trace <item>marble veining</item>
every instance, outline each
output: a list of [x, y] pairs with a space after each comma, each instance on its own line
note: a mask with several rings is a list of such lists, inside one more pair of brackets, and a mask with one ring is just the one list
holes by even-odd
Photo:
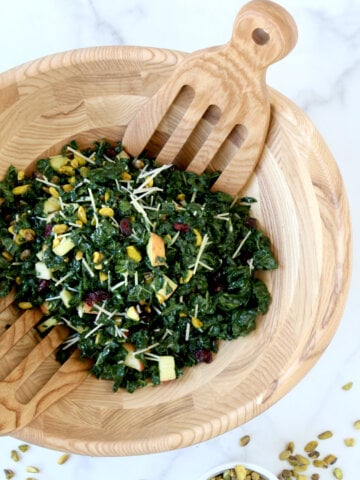
[[[0, 479], [4, 468], [12, 468], [16, 473], [15, 480], [30, 477], [25, 472], [26, 465], [37, 465], [42, 471], [35, 477], [41, 480], [80, 479], [189, 480], [195, 480], [211, 467], [231, 460], [257, 462], [278, 474], [283, 466], [277, 456], [289, 440], [294, 441], [299, 450], [320, 432], [331, 428], [335, 435], [319, 445], [322, 453], [334, 453], [339, 457], [338, 464], [343, 469], [344, 479], [357, 478], [360, 465], [360, 431], [353, 428], [353, 421], [360, 418], [360, 336], [359, 317], [360, 258], [356, 248], [360, 238], [359, 139], [360, 75], [360, 0], [278, 0], [295, 17], [299, 30], [299, 40], [294, 52], [281, 62], [269, 68], [268, 83], [289, 97], [308, 114], [326, 141], [337, 162], [346, 186], [353, 219], [354, 251], [352, 285], [343, 319], [331, 343], [316, 365], [295, 388], [268, 410], [240, 427], [203, 443], [174, 451], [133, 457], [101, 458], [73, 455], [65, 465], [56, 465], [60, 453], [32, 445], [19, 463], [11, 462], [10, 451], [21, 443], [10, 436], [0, 437]], [[101, 45], [138, 45], [170, 48], [189, 51], [223, 43], [229, 39], [234, 17], [245, 0], [229, 0], [221, 2], [214, 0], [134, 0], [9, 0], [1, 3], [0, 54], [0, 72], [45, 55], [70, 49]], [[251, 436], [251, 442], [245, 447], [239, 446], [239, 439], [246, 434]], [[320, 472], [322, 480], [334, 479], [331, 468]], [[343, 439], [354, 436], [356, 443], [354, 447], [345, 447]], [[354, 387], [347, 392], [340, 387], [352, 379]]]

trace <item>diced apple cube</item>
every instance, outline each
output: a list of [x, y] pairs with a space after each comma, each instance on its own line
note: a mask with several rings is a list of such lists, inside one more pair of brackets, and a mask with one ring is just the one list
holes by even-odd
[[70, 306], [70, 302], [73, 296], [69, 290], [63, 289], [60, 293], [60, 297], [64, 304], [66, 308], [69, 308]]
[[89, 314], [95, 314], [95, 315], [99, 312], [95, 309], [93, 309], [93, 307], [85, 302], [81, 302], [77, 307], [77, 311], [80, 318], [82, 318], [84, 313]]
[[135, 321], [139, 321], [140, 319], [139, 313], [138, 312], [134, 306], [130, 306], [126, 311], [126, 313], [127, 317]]
[[129, 367], [141, 372], [142, 371], [144, 370], [144, 365], [141, 359], [137, 358], [135, 354], [134, 355], [135, 350], [135, 346], [133, 344], [125, 343], [124, 342], [123, 346], [128, 353], [127, 354], [124, 361], [124, 364]]
[[41, 262], [36, 262], [35, 267], [36, 274], [37, 278], [41, 279], [48, 280], [52, 279], [52, 271], [50, 268], [49, 269], [45, 263], [40, 261]]
[[175, 282], [165, 275], [163, 275], [163, 279], [164, 281], [162, 287], [157, 291], [156, 292], [156, 296], [160, 304], [165, 302], [175, 291], [178, 285]]
[[165, 264], [165, 259], [166, 255], [165, 250], [165, 244], [163, 238], [156, 234], [151, 231], [147, 245], [146, 249], [148, 257], [152, 266], [160, 266]]
[[165, 382], [176, 379], [175, 361], [173, 356], [160, 356], [159, 359], [159, 370], [160, 380], [161, 382]]
[[63, 256], [67, 254], [69, 251], [75, 247], [75, 245], [71, 240], [71, 239], [67, 237], [62, 237], [61, 242], [52, 249], [55, 254], [59, 256]]
[[56, 171], [60, 171], [61, 167], [65, 166], [68, 162], [68, 158], [64, 156], [60, 155], [56, 155], [49, 158], [49, 162], [52, 168]]
[[44, 253], [48, 247], [46, 246], [48, 245], [43, 245], [41, 250], [40, 251], [36, 253], [36, 257], [41, 261], [43, 261], [44, 257]]
[[44, 301], [46, 302], [43, 302], [40, 306], [40, 310], [46, 315], [48, 315], [50, 312], [50, 306], [51, 306], [50, 302]]

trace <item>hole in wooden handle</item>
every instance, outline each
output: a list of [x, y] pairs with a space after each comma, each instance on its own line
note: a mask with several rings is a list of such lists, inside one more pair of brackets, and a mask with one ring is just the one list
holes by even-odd
[[270, 36], [264, 29], [260, 28], [257, 28], [253, 30], [252, 34], [252, 38], [255, 43], [260, 46], [266, 45], [269, 41], [270, 40]]

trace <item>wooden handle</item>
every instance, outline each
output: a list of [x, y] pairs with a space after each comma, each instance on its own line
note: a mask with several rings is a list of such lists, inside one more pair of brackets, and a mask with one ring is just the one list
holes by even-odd
[[246, 4], [240, 11], [235, 19], [232, 36], [228, 47], [237, 51], [243, 62], [246, 53], [249, 62], [255, 62], [257, 68], [264, 68], [286, 56], [294, 47], [297, 41], [297, 29], [295, 21], [289, 13], [283, 7], [269, 0], [253, 0]]
[[25, 404], [17, 400], [17, 391], [21, 385], [22, 377], [13, 382], [6, 378], [0, 385], [0, 435], [11, 433], [26, 426], [51, 406], [76, 388], [88, 377], [92, 362], [87, 359], [81, 359], [79, 351], [75, 351], [70, 357], [54, 374], [38, 392]]

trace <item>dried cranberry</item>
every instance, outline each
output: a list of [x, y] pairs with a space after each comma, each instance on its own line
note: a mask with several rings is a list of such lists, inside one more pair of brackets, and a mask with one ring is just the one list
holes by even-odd
[[178, 223], [174, 223], [173, 226], [173, 228], [177, 231], [188, 233], [190, 230], [190, 226], [188, 224]]
[[38, 293], [44, 293], [48, 288], [50, 284], [50, 280], [43, 279], [39, 281], [38, 287], [37, 289]]
[[212, 361], [212, 352], [204, 349], [200, 349], [195, 351], [195, 359], [197, 363], [203, 362], [207, 363], [211, 363]]
[[252, 228], [256, 228], [257, 224], [257, 222], [256, 218], [250, 217], [246, 217], [244, 220], [244, 224], [249, 227]]
[[127, 237], [131, 235], [132, 231], [132, 227], [129, 219], [124, 218], [124, 219], [121, 220], [119, 224], [120, 230], [123, 235]]
[[102, 290], [98, 290], [93, 292], [88, 293], [85, 297], [85, 303], [89, 306], [91, 306], [96, 303], [104, 301], [110, 298], [110, 296], [108, 292]]
[[224, 276], [219, 272], [215, 272], [209, 279], [209, 288], [211, 293], [218, 293], [225, 290], [226, 288], [226, 280]]
[[110, 158], [112, 158], [116, 156], [116, 152], [114, 148], [110, 147], [105, 150], [105, 155]]
[[45, 238], [49, 236], [50, 236], [50, 235], [52, 231], [52, 226], [51, 224], [47, 224], [45, 225], [44, 236]]

